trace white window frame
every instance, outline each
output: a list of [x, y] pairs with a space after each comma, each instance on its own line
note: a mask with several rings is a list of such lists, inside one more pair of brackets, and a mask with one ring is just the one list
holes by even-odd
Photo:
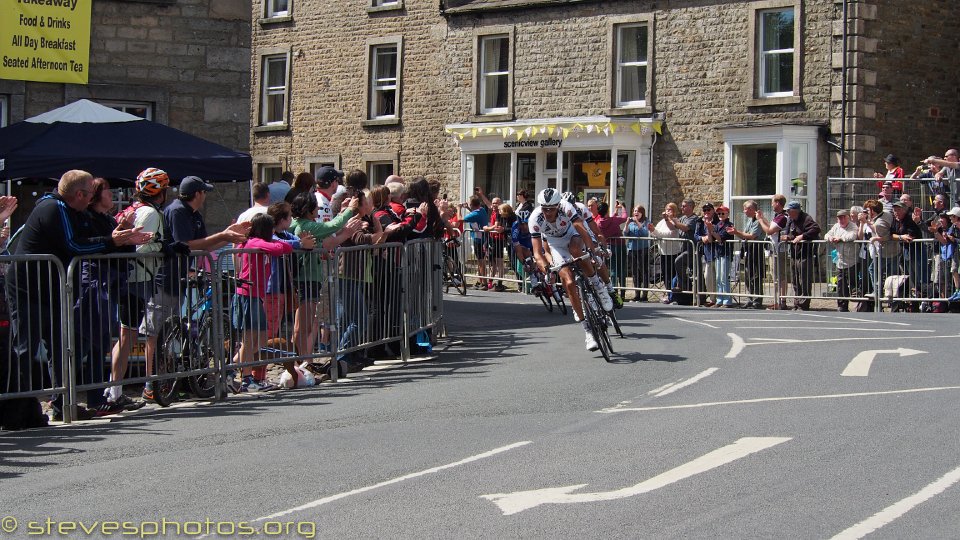
[[9, 96], [5, 95], [0, 95], [0, 127], [6, 127], [9, 122]]
[[797, 23], [797, 14], [795, 8], [791, 6], [786, 6], [773, 9], [761, 10], [757, 12], [757, 33], [758, 37], [757, 46], [759, 74], [758, 72], [759, 95], [765, 98], [788, 97], [794, 95], [795, 91], [793, 78], [791, 73], [791, 90], [770, 92], [765, 87], [768, 67], [772, 61], [782, 55], [787, 54], [791, 55], [794, 65], [797, 61], [796, 49], [793, 45], [789, 48], [765, 50], [764, 45], [767, 28], [764, 24], [764, 16], [772, 13], [793, 12], [794, 36], [798, 32]]
[[[258, 125], [264, 127], [280, 127], [287, 126], [290, 107], [290, 66], [291, 60], [289, 50], [283, 52], [261, 55], [260, 81], [258, 121]], [[277, 65], [280, 60], [284, 61], [282, 67], [284, 71], [283, 85], [279, 86], [268, 87], [267, 82], [269, 78], [271, 66]], [[269, 103], [271, 96], [283, 96], [283, 111], [280, 119], [268, 119], [267, 116], [270, 110]]]
[[[478, 67], [478, 104], [480, 114], [485, 115], [507, 114], [510, 110], [510, 98], [512, 82], [512, 41], [508, 34], [480, 35], [479, 42]], [[508, 49], [507, 71], [485, 71], [487, 50], [487, 44], [495, 41], [504, 40]], [[489, 77], [506, 77], [507, 81], [506, 88], [507, 96], [506, 96], [507, 105], [503, 107], [487, 107], [488, 98], [486, 88], [486, 83]]]
[[[772, 194], [733, 195], [734, 179], [734, 157], [735, 147], [743, 145], [775, 144], [777, 148], [775, 193], [786, 195], [788, 201], [795, 200], [800, 201], [805, 212], [817, 218], [819, 131], [817, 126], [796, 126], [782, 125], [778, 126], [751, 128], [733, 128], [721, 131], [724, 142], [724, 201], [737, 206], [747, 199], [765, 197]], [[804, 189], [802, 193], [797, 192], [792, 181], [796, 178], [805, 178]]]
[[[616, 56], [615, 65], [615, 107], [625, 108], [638, 107], [643, 107], [647, 105], [649, 88], [648, 81], [650, 76], [649, 65], [650, 48], [649, 39], [650, 25], [646, 23], [638, 23], [634, 24], [624, 24], [616, 26], [616, 47], [615, 52]], [[633, 28], [645, 28], [647, 32], [647, 58], [643, 60], [626, 62], [622, 60], [624, 55], [623, 46], [623, 39], [624, 31]], [[643, 100], [623, 100], [623, 68], [640, 67], [645, 68], [645, 79], [640, 83], [644, 93]]]
[[[291, 13], [291, 4], [294, 0], [265, 0], [265, 17], [268, 19], [290, 17]], [[281, 1], [286, 3], [286, 9], [278, 9], [278, 5]]]
[[273, 179], [268, 176], [267, 172], [272, 169], [279, 171], [279, 174], [275, 175], [278, 180], [283, 172], [283, 168], [280, 162], [271, 162], [269, 163], [258, 163], [258, 180], [267, 184], [272, 183]]
[[401, 0], [372, 0], [371, 7], [395, 7], [401, 4]]
[[[367, 120], [391, 120], [400, 118], [401, 89], [400, 80], [401, 71], [402, 47], [401, 40], [398, 38], [394, 40], [379, 40], [374, 43], [370, 43], [368, 47], [368, 81]], [[377, 79], [381, 56], [381, 52], [389, 48], [393, 48], [395, 70], [392, 78]], [[379, 107], [381, 95], [390, 90], [394, 91], [393, 105], [394, 109], [392, 114], [380, 114]]]
[[154, 107], [153, 103], [147, 102], [110, 100], [96, 100], [96, 102], [104, 106], [136, 116], [141, 116], [131, 111], [133, 109], [146, 109], [146, 114], [145, 119], [151, 121], [154, 119]]

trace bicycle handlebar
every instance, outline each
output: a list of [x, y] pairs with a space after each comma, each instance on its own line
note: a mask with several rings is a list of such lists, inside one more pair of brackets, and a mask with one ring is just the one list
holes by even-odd
[[555, 272], [560, 270], [582, 260], [586, 260], [591, 258], [594, 256], [589, 252], [577, 257], [575, 257], [559, 265], [553, 266], [549, 268], [550, 271]]

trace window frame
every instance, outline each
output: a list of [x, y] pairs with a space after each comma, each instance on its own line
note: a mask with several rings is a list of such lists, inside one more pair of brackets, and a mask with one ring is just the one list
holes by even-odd
[[399, 157], [398, 153], [392, 152], [386, 152], [384, 153], [365, 153], [361, 155], [362, 170], [366, 172], [368, 176], [368, 181], [371, 185], [371, 187], [375, 185], [372, 167], [379, 165], [391, 164], [393, 170], [393, 174], [399, 175]]
[[[474, 45], [474, 82], [473, 86], [474, 98], [474, 121], [508, 121], [513, 120], [514, 102], [514, 76], [515, 42], [514, 27], [491, 27], [475, 34]], [[485, 44], [495, 39], [506, 39], [506, 44], [508, 48], [506, 71], [484, 73], [484, 60]], [[506, 90], [507, 107], [485, 107], [485, 100], [487, 96], [484, 84], [489, 76], [503, 76], [507, 77]]]
[[9, 96], [4, 94], [0, 94], [0, 128], [5, 127], [9, 124], [10, 112], [9, 113], [10, 104], [10, 100]]
[[[395, 125], [400, 123], [402, 112], [402, 96], [403, 40], [402, 36], [392, 36], [367, 40], [366, 77], [364, 100], [365, 105], [362, 125], [366, 126], [387, 125]], [[395, 48], [396, 64], [394, 90], [394, 115], [376, 115], [374, 101], [379, 91], [385, 90], [385, 88], [377, 88], [376, 70], [377, 64], [377, 50], [389, 47]]]
[[262, 162], [257, 164], [257, 177], [259, 182], [263, 182], [269, 184], [275, 179], [266, 177], [266, 172], [271, 169], [275, 169], [279, 171], [279, 174], [274, 178], [278, 179], [282, 176], [283, 170], [283, 165], [279, 162], [270, 161], [272, 162]]
[[[655, 51], [655, 16], [642, 16], [614, 17], [608, 23], [608, 66], [607, 80], [609, 100], [608, 115], [623, 115], [652, 114], [654, 105], [654, 91]], [[645, 26], [647, 30], [647, 42], [646, 77], [644, 83], [644, 100], [640, 102], [620, 102], [621, 79], [620, 75], [621, 41], [621, 32], [624, 28]]]
[[[267, 49], [260, 51], [258, 71], [259, 76], [256, 118], [257, 122], [254, 131], [266, 131], [285, 130], [289, 129], [291, 64], [292, 56], [289, 48], [280, 48], [276, 49]], [[281, 59], [285, 62], [283, 87], [275, 87], [274, 91], [270, 93], [266, 85], [268, 78], [267, 70], [271, 60]], [[284, 103], [282, 119], [273, 121], [267, 121], [266, 116], [268, 109], [268, 97], [283, 94]], [[280, 89], [279, 93], [276, 89]]]
[[279, 11], [274, 9], [274, 4], [280, 0], [264, 0], [264, 11], [263, 15], [265, 20], [272, 22], [278, 22], [277, 19], [289, 20], [292, 16], [293, 0], [286, 0], [287, 4], [285, 11]]
[[93, 100], [98, 104], [136, 116], [138, 115], [127, 110], [127, 108], [142, 108], [146, 109], [146, 117], [141, 117], [149, 121], [154, 121], [154, 116], [155, 104], [151, 102], [132, 101], [122, 100]]
[[[803, 21], [802, 0], [768, 0], [751, 4], [749, 8], [749, 52], [750, 94], [747, 105], [756, 106], [798, 104], [802, 102], [801, 78], [803, 59], [802, 37]], [[764, 81], [766, 65], [762, 43], [763, 33], [763, 14], [783, 10], [792, 10], [794, 17], [793, 23], [794, 27], [792, 54], [793, 58], [793, 68], [790, 92], [765, 92]], [[782, 50], [772, 50], [771, 53]]]
[[384, 11], [400, 10], [404, 8], [404, 0], [369, 0], [367, 8], [367, 13], [374, 13]]

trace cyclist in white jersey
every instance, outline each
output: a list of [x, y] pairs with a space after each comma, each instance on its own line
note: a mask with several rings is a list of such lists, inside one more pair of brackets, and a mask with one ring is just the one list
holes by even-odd
[[608, 265], [604, 264], [604, 257], [609, 256], [609, 252], [606, 249], [607, 243], [607, 239], [603, 236], [590, 211], [584, 204], [576, 200], [576, 196], [571, 192], [564, 192], [561, 197], [563, 201], [568, 202], [573, 205], [585, 223], [586, 228], [595, 244], [604, 249], [604, 256], [598, 257], [595, 264], [597, 271], [617, 309], [622, 308], [624, 304], [621, 298], [613, 286]]
[[[541, 191], [536, 198], [539, 205], [532, 213], [529, 219], [529, 227], [534, 256], [540, 270], [546, 275], [549, 267], [582, 255], [585, 251], [593, 251], [597, 246], [591, 238], [582, 218], [573, 205], [561, 200], [561, 193], [554, 189], [548, 188]], [[568, 268], [564, 268], [559, 273], [569, 297], [575, 320], [580, 322], [585, 332], [585, 343], [587, 350], [594, 351], [599, 348], [583, 315], [581, 300], [573, 279], [573, 272]], [[605, 287], [598, 276], [591, 258], [578, 263], [593, 287], [605, 311], [613, 310], [613, 303]], [[549, 250], [542, 249], [545, 241]]]

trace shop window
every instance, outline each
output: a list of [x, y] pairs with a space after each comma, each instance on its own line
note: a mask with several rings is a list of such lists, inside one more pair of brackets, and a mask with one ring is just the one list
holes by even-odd
[[512, 76], [511, 71], [512, 61], [511, 40], [510, 35], [488, 35], [479, 37], [478, 54], [478, 110], [480, 115], [501, 115], [509, 113], [512, 105]]
[[153, 104], [144, 102], [110, 101], [106, 101], [96, 100], [99, 104], [148, 120], [153, 120]]
[[508, 201], [513, 200], [509, 193], [510, 187], [510, 169], [511, 155], [507, 153], [495, 153], [491, 154], [479, 154], [474, 156], [474, 187], [481, 187], [490, 200], [495, 196]]
[[289, 103], [289, 53], [262, 56], [261, 66], [259, 125], [264, 126], [285, 126], [287, 122]]
[[536, 194], [536, 154], [517, 154], [517, 191], [525, 190], [528, 195], [528, 199], [533, 200]]

